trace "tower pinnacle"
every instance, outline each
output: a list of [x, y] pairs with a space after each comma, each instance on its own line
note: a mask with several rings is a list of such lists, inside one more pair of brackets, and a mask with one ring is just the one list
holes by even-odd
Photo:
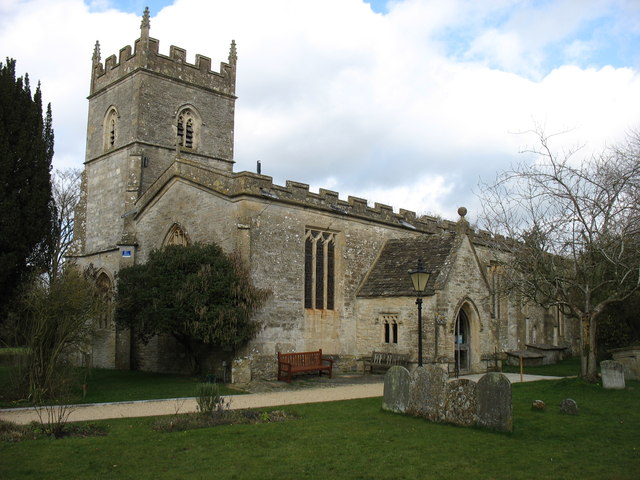
[[99, 64], [101, 60], [100, 45], [98, 39], [95, 44], [92, 60], [93, 65]]
[[145, 6], [141, 23], [141, 38], [148, 38], [149, 36], [150, 24], [150, 15], [149, 8]]
[[230, 48], [229, 58], [229, 62], [231, 65], [235, 65], [237, 58], [237, 53], [235, 40], [232, 40]]

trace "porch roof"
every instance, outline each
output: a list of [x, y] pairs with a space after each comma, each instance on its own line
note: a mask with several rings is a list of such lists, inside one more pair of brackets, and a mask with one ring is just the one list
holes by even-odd
[[442, 234], [425, 236], [411, 239], [391, 239], [386, 242], [378, 258], [357, 292], [357, 297], [411, 297], [416, 295], [408, 272], [416, 268], [418, 258], [422, 259], [424, 267], [431, 272], [426, 291], [442, 288], [442, 281], [449, 264], [456, 242], [456, 235], [452, 232], [447, 232]]

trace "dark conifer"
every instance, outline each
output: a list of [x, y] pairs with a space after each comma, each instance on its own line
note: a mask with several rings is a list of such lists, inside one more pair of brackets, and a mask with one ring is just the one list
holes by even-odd
[[4, 317], [3, 312], [22, 281], [30, 273], [41, 273], [48, 264], [51, 247], [51, 222], [54, 211], [50, 177], [54, 138], [50, 104], [43, 118], [42, 98], [39, 84], [32, 97], [28, 76], [16, 78], [15, 60], [7, 59], [5, 64], [0, 63], [0, 322]]

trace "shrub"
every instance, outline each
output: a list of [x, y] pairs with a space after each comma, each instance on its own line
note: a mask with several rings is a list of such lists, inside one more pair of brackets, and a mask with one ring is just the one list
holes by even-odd
[[198, 407], [198, 411], [202, 414], [210, 416], [223, 417], [226, 415], [229, 409], [229, 402], [225, 400], [223, 396], [220, 395], [218, 385], [214, 383], [200, 383], [197, 387], [196, 399]]

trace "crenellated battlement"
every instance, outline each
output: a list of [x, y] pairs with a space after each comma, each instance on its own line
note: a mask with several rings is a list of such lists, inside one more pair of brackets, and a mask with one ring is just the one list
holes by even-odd
[[245, 171], [236, 173], [226, 172], [209, 168], [195, 162], [183, 159], [177, 159], [140, 198], [137, 202], [139, 214], [172, 179], [179, 178], [195, 183], [230, 198], [244, 196], [256, 197], [268, 201], [323, 211], [335, 215], [376, 222], [418, 232], [434, 234], [445, 231], [456, 231], [457, 223], [447, 220], [442, 220], [429, 216], [417, 216], [415, 212], [403, 209], [396, 214], [391, 206], [379, 203], [371, 207], [366, 199], [350, 196], [345, 200], [340, 199], [338, 192], [320, 188], [318, 193], [310, 191], [308, 184], [286, 180], [285, 186], [274, 184], [272, 177]]
[[211, 70], [212, 64], [211, 58], [199, 54], [195, 55], [195, 63], [191, 64], [186, 61], [187, 53], [185, 49], [171, 45], [168, 56], [159, 53], [159, 40], [149, 37], [149, 8], [145, 8], [141, 28], [141, 36], [135, 41], [133, 51], [129, 45], [120, 49], [118, 57], [114, 55], [108, 56], [102, 65], [100, 55], [100, 46], [97, 41], [92, 59], [93, 65], [90, 96], [97, 93], [136, 71], [143, 70], [174, 79], [179, 82], [190, 84], [226, 95], [235, 96], [236, 70], [237, 56], [235, 42], [232, 40], [228, 61], [220, 63], [220, 68], [218, 72]]

